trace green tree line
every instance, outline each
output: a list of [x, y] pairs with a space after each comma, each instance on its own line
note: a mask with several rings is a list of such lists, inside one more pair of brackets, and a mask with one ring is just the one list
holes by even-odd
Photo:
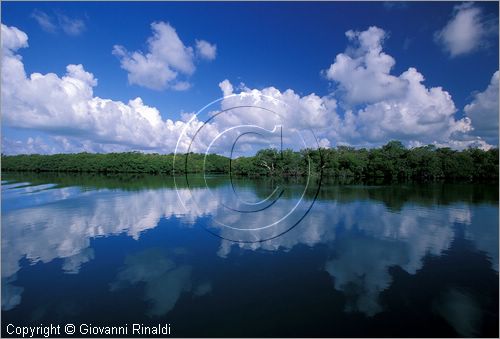
[[173, 154], [149, 154], [137, 152], [109, 153], [84, 153], [67, 154], [42, 155], [38, 154], [6, 156], [2, 155], [2, 161], [1, 168], [5, 171], [59, 172], [104, 173], [137, 173], [166, 174], [201, 173], [205, 171], [209, 173], [227, 173], [229, 169], [229, 159], [225, 157], [214, 154], [210, 154], [206, 156], [206, 162], [204, 154], [183, 154], [175, 156], [175, 163]]
[[44, 155], [24, 155], [2, 156], [1, 167], [3, 171], [126, 173], [143, 173], [175, 175], [189, 173], [230, 173], [239, 176], [301, 177], [309, 175], [339, 178], [372, 178], [425, 180], [446, 179], [479, 180], [498, 180], [499, 168], [499, 152], [497, 147], [486, 151], [474, 148], [459, 151], [448, 148], [437, 148], [431, 145], [407, 149], [400, 141], [391, 141], [382, 147], [369, 149], [344, 146], [333, 148], [305, 149], [300, 151], [269, 149], [260, 150], [254, 156], [240, 157], [232, 160], [226, 157], [214, 154], [209, 155], [190, 153], [175, 156], [175, 163], [173, 154], [147, 154], [136, 152], [98, 154], [90, 153]]

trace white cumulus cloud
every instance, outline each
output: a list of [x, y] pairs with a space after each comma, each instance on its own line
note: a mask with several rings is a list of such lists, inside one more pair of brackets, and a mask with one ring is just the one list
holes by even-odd
[[[390, 73], [396, 60], [383, 51], [383, 42], [387, 37], [386, 32], [378, 27], [370, 27], [364, 31], [347, 31], [346, 35], [350, 43], [345, 52], [337, 55], [333, 64], [322, 73], [337, 85], [336, 89], [332, 94], [321, 97], [315, 94], [300, 96], [291, 89], [281, 91], [274, 87], [259, 89], [242, 88], [241, 94], [229, 96], [235, 92], [232, 84], [226, 79], [218, 85], [226, 97], [222, 102], [222, 109], [238, 106], [249, 106], [253, 105], [270, 109], [282, 115], [281, 119], [257, 109], [246, 108], [244, 114], [238, 116], [230, 113], [221, 117], [222, 125], [243, 124], [241, 116], [269, 129], [280, 124], [288, 130], [313, 128], [319, 140], [328, 145], [348, 144], [358, 146], [375, 146], [383, 144], [392, 139], [399, 139], [409, 146], [432, 144], [462, 149], [471, 146], [489, 148], [489, 144], [479, 136], [472, 134], [473, 128], [470, 117], [456, 118], [457, 109], [451, 95], [441, 87], [425, 87], [424, 77], [416, 68], [412, 67], [398, 75]], [[292, 137], [287, 141], [293, 144]]]
[[[175, 90], [184, 90], [190, 87], [186, 81], [178, 81], [179, 74], [186, 76], [192, 75], [195, 72], [194, 55], [193, 47], [187, 46], [182, 42], [176, 31], [169, 23], [161, 22], [155, 22], [151, 24], [153, 34], [147, 41], [148, 51], [145, 53], [139, 51], [131, 52], [127, 51], [126, 48], [120, 45], [115, 45], [113, 49], [113, 54], [119, 58], [122, 68], [127, 71], [129, 83], [156, 90], [171, 88]], [[211, 45], [207, 42], [202, 40], [197, 42], [197, 49], [202, 57], [213, 60], [216, 52], [215, 45]]]
[[487, 21], [483, 16], [481, 9], [472, 3], [466, 3], [455, 6], [452, 19], [446, 25], [443, 29], [435, 33], [435, 40], [442, 45], [445, 50], [452, 57], [470, 53], [485, 45], [486, 43], [485, 39], [496, 29], [492, 23]]
[[498, 145], [499, 113], [499, 71], [495, 71], [487, 88], [482, 92], [475, 94], [473, 101], [464, 107], [464, 111], [471, 120], [474, 128], [474, 134], [483, 138], [492, 144]]
[[196, 40], [196, 51], [201, 58], [209, 60], [214, 60], [216, 57], [217, 48], [215, 44], [211, 44], [208, 42], [204, 40]]
[[[395, 63], [395, 59], [383, 52], [382, 44], [387, 35], [385, 31], [377, 27], [371, 27], [362, 32], [347, 31], [346, 35], [351, 43], [344, 53], [337, 54], [334, 62], [325, 73], [327, 78], [335, 82], [338, 87], [337, 93], [345, 102], [346, 111], [339, 127], [331, 130], [329, 137], [345, 143], [360, 145], [380, 144], [392, 139], [398, 139], [409, 144], [435, 144], [444, 145], [450, 143], [455, 147], [462, 148], [479, 140], [468, 135], [472, 128], [469, 118], [458, 119], [454, 117], [457, 110], [450, 94], [441, 87], [427, 88], [424, 84], [424, 76], [413, 66], [398, 76], [390, 73]], [[453, 140], [461, 140], [458, 144]], [[483, 146], [488, 146], [483, 142]]]
[[[224, 99], [208, 110], [212, 111], [241, 107], [221, 114], [204, 126], [205, 117], [184, 114], [181, 120], [164, 119], [158, 109], [147, 105], [140, 97], [125, 102], [102, 98], [94, 95], [98, 80], [81, 65], [67, 65], [65, 75], [34, 73], [27, 75], [18, 49], [28, 47], [28, 36], [18, 28], [2, 25], [2, 104], [3, 123], [7, 126], [35, 130], [51, 137], [43, 139], [36, 136], [26, 141], [5, 139], [3, 152], [10, 154], [25, 151], [46, 153], [87, 151], [92, 152], [105, 152], [135, 150], [173, 153], [183, 130], [188, 137], [180, 140], [179, 151], [187, 150], [193, 136], [203, 124], [191, 151], [205, 151], [210, 143], [216, 139], [215, 150], [226, 150], [233, 141], [229, 134], [220, 137], [222, 133], [236, 125], [259, 126], [270, 131], [281, 125], [284, 148], [304, 149], [304, 143], [295, 132], [313, 130], [315, 140], [306, 140], [307, 146], [330, 145], [378, 146], [392, 139], [398, 139], [410, 146], [433, 144], [461, 149], [469, 146], [490, 147], [488, 143], [498, 138], [491, 121], [498, 121], [498, 72], [486, 91], [475, 96], [474, 101], [465, 107], [466, 117], [459, 119], [455, 116], [457, 110], [450, 94], [441, 87], [425, 87], [423, 75], [413, 67], [398, 75], [390, 73], [396, 60], [383, 51], [382, 44], [387, 37], [384, 30], [373, 26], [362, 32], [350, 31], [346, 33], [350, 43], [345, 52], [337, 55], [334, 62], [324, 74], [337, 85], [337, 90], [325, 96], [314, 94], [301, 95], [292, 89], [281, 90], [272, 86], [254, 90], [243, 85], [235, 87], [226, 79], [219, 84]], [[185, 72], [194, 72], [193, 51], [177, 40], [177, 52], [163, 51], [164, 46], [155, 46], [167, 34], [178, 38], [174, 30], [166, 24], [159, 23], [155, 26], [158, 32], [150, 41], [150, 53], [168, 55], [169, 65]], [[137, 59], [147, 67], [154, 67], [155, 57], [136, 52], [132, 54], [117, 46], [114, 52], [119, 53], [135, 67]], [[279, 133], [265, 143], [249, 137], [241, 139], [242, 153], [250, 143], [262, 147], [279, 147]], [[168, 86], [189, 87], [189, 82], [177, 80], [174, 76]], [[161, 75], [161, 71], [151, 70], [151, 79]], [[182, 55], [190, 55], [190, 62], [183, 59]]]
[[[8, 27], [2, 24], [1, 27], [1, 34], [2, 38], [1, 43], [2, 49], [2, 53], [11, 56], [12, 52], [20, 48], [28, 47], [28, 36], [22, 31], [15, 27]], [[18, 55], [17, 58], [21, 58]]]
[[[153, 150], [170, 152], [174, 150], [179, 135], [186, 125], [189, 133], [194, 133], [202, 123], [195, 119], [189, 124], [183, 121], [163, 120], [157, 108], [145, 105], [141, 98], [132, 99], [126, 103], [94, 96], [93, 89], [97, 84], [97, 80], [92, 73], [86, 71], [82, 65], [67, 65], [65, 74], [61, 77], [53, 73], [44, 74], [36, 73], [27, 76], [20, 56], [16, 50], [28, 46], [28, 38], [26, 34], [14, 27], [8, 27], [2, 24], [2, 105], [3, 123], [9, 126], [36, 130], [58, 136], [65, 136], [81, 141], [91, 148], [93, 144], [119, 146], [124, 150], [129, 149]], [[210, 125], [205, 129], [210, 132]]]
[[386, 36], [385, 30], [373, 26], [362, 32], [349, 30], [345, 33], [352, 45], [345, 53], [341, 53], [337, 55], [334, 62], [325, 73], [327, 79], [334, 81], [338, 84], [339, 93], [347, 103], [353, 104], [377, 102], [381, 100], [400, 96], [406, 90], [407, 82], [389, 73], [395, 64], [395, 59], [382, 51], [382, 44]]

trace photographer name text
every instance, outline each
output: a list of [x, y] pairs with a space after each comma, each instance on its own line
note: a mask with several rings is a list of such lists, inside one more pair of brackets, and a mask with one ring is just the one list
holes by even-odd
[[171, 324], [146, 325], [139, 323], [128, 324], [117, 326], [101, 326], [83, 323], [77, 325], [73, 324], [57, 325], [51, 324], [45, 325], [41, 324], [36, 326], [19, 326], [9, 323], [6, 327], [6, 333], [11, 336], [26, 338], [34, 338], [60, 336], [108, 336], [124, 335], [151, 336], [167, 336], [171, 334]]

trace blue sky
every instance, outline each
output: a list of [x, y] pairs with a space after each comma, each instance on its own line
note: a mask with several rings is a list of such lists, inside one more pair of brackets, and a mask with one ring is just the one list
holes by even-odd
[[[495, 82], [494, 75], [498, 68], [498, 2], [463, 3], [457, 2], [421, 2], [387, 3], [381, 2], [281, 3], [256, 3], [108, 2], [2, 2], [2, 22], [6, 29], [16, 28], [27, 35], [27, 46], [15, 46], [9, 54], [20, 55], [26, 73], [55, 73], [61, 80], [69, 64], [81, 65], [99, 81], [92, 86], [93, 96], [126, 103], [139, 96], [143, 104], [157, 109], [162, 119], [181, 120], [181, 113], [197, 111], [206, 104], [222, 96], [220, 83], [227, 79], [234, 88], [233, 92], [256, 90], [263, 93], [271, 87], [277, 88], [281, 97], [288, 88], [301, 99], [313, 93], [324, 103], [327, 97], [337, 103], [327, 114], [341, 120], [326, 118], [324, 124], [344, 125], [343, 132], [318, 132], [327, 145], [345, 144], [375, 146], [397, 136], [410, 146], [431, 143], [459, 148], [471, 145], [498, 145], [498, 133], [481, 129], [498, 123], [498, 95], [492, 97]], [[406, 94], [365, 96], [354, 102], [348, 98], [353, 85], [350, 79], [327, 73], [338, 54], [348, 55], [353, 59], [359, 56], [360, 34], [350, 40], [345, 33], [349, 31], [363, 33], [371, 27], [384, 31], [379, 44], [395, 63], [387, 74], [396, 78], [413, 66], [423, 76], [425, 89], [440, 87], [450, 95], [455, 108], [435, 113], [443, 119], [454, 119], [453, 126], [442, 129], [442, 137], [431, 139], [427, 136], [393, 134], [382, 125], [380, 133], [366, 134], [366, 127], [357, 122], [351, 139], [347, 132], [346, 112], [350, 111], [357, 117], [382, 114], [376, 109], [391, 101], [400, 108], [408, 104]], [[66, 128], [51, 112], [50, 104], [30, 97], [33, 93], [24, 93], [2, 106], [2, 151], [7, 153], [101, 151], [140, 149], [166, 152], [173, 149], [173, 144], [158, 146], [157, 142], [142, 139], [129, 144], [122, 141], [128, 137], [90, 131], [93, 127]], [[162, 23], [174, 30], [187, 52], [190, 72], [180, 71], [159, 56], [154, 60], [180, 74], [160, 89], [146, 85], [151, 76], [138, 74], [123, 66], [133, 52], [148, 53], [148, 40], [153, 34], [152, 23]], [[201, 39], [216, 49], [215, 55], [205, 57], [195, 46]], [[460, 127], [460, 137], [456, 132], [461, 119], [471, 118], [471, 128]], [[126, 54], [121, 56], [113, 52], [116, 45], [122, 46]], [[173, 87], [180, 82], [188, 84], [187, 89], [176, 91]], [[167, 40], [160, 40], [165, 56], [170, 45]], [[46, 119], [43, 124], [28, 122], [40, 116]], [[8, 85], [2, 78], [2, 96], [12, 96], [3, 89]], [[469, 40], [461, 41], [462, 30], [471, 35]], [[416, 105], [410, 115], [423, 114]], [[140, 81], [131, 81], [130, 74], [140, 77]], [[367, 61], [360, 63], [371, 74]], [[32, 115], [22, 117], [25, 110], [32, 110]], [[476, 103], [467, 113], [464, 106]], [[104, 115], [95, 113], [98, 120]]]

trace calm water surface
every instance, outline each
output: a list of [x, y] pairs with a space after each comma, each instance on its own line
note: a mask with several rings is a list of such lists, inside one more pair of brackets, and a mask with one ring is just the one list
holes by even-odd
[[233, 187], [226, 177], [174, 179], [167, 177], [49, 175], [3, 173], [2, 181], [2, 334], [7, 323], [23, 325], [82, 323], [104, 326], [118, 326], [134, 323], [153, 324], [170, 323], [173, 336], [411, 336], [498, 336], [498, 185], [458, 184], [342, 185], [324, 182], [318, 190], [316, 183], [276, 183], [269, 180], [234, 180]]

